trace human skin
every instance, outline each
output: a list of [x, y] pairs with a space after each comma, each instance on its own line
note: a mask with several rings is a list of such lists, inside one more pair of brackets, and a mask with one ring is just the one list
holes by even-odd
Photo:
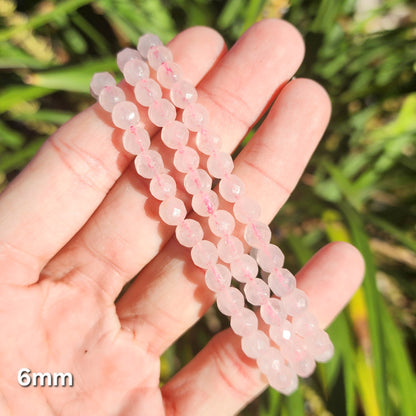
[[[180, 246], [174, 235], [174, 228], [163, 224], [158, 217], [158, 204], [149, 193], [147, 180], [141, 179], [134, 170], [133, 157], [121, 148], [121, 130], [115, 129], [108, 114], [95, 104], [72, 119], [47, 140], [33, 160], [0, 196], [0, 415], [7, 415], [198, 415], [232, 415], [265, 390], [266, 382], [253, 361], [242, 354], [239, 338], [229, 329], [219, 332], [196, 357], [159, 389], [159, 357], [170, 345], [199, 319], [213, 303], [215, 297], [205, 286], [202, 270], [191, 264], [189, 249]], [[223, 137], [223, 150], [231, 152], [277, 96], [269, 114], [252, 139], [235, 160], [235, 172], [245, 181], [247, 193], [262, 206], [262, 221], [270, 222], [292, 192], [327, 125], [330, 115], [330, 101], [323, 88], [309, 79], [296, 79], [288, 82], [302, 62], [305, 47], [300, 35], [290, 24], [277, 20], [266, 20], [253, 25], [228, 53], [221, 36], [210, 28], [194, 27], [181, 33], [169, 43], [175, 60], [182, 68], [185, 78], [198, 85], [199, 101], [209, 109], [212, 127]], [[352, 245], [340, 242], [324, 246], [297, 274], [297, 285], [309, 295], [310, 309], [326, 327], [345, 305], [361, 282], [364, 268], [362, 257]], [[74, 387], [21, 387], [17, 382], [18, 370], [24, 367], [39, 372], [71, 372], [74, 377]], [[142, 120], [152, 137], [152, 146], [161, 153], [168, 168], [172, 167], [172, 151], [165, 148], [160, 139], [160, 131], [149, 122], [144, 109], [140, 107]], [[116, 303], [120, 290], [138, 273], [138, 277]], [[190, 197], [179, 187], [178, 196], [190, 206]], [[122, 83], [128, 99], [133, 99], [132, 88]]]

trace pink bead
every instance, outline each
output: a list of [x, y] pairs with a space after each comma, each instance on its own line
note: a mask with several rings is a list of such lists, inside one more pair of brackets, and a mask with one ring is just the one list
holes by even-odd
[[150, 179], [156, 175], [160, 173], [163, 168], [163, 161], [159, 153], [155, 151], [151, 150], [146, 150], [148, 151], [143, 152], [136, 156], [135, 161], [135, 167], [138, 174], [145, 178]]
[[150, 191], [153, 196], [157, 199], [162, 201], [174, 196], [176, 193], [176, 183], [173, 177], [167, 174], [161, 174], [153, 177], [150, 182]]
[[212, 177], [218, 178], [222, 178], [227, 175], [231, 173], [234, 167], [234, 163], [231, 156], [224, 152], [218, 152], [210, 155], [207, 161], [207, 168]]
[[231, 174], [222, 178], [219, 183], [219, 191], [221, 195], [225, 200], [229, 202], [234, 203], [243, 195], [245, 188], [243, 181], [236, 175]]
[[218, 208], [219, 202], [217, 194], [211, 190], [206, 192], [194, 195], [192, 199], [192, 207], [195, 212], [199, 215], [204, 217], [212, 215]]
[[197, 169], [189, 172], [185, 175], [184, 180], [184, 186], [186, 190], [189, 194], [194, 195], [200, 193], [205, 193], [211, 190], [212, 184], [212, 179], [205, 170], [201, 169]]
[[149, 118], [156, 126], [161, 127], [165, 126], [168, 123], [172, 121], [176, 118], [176, 110], [174, 106], [167, 100], [162, 98], [154, 101], [149, 107], [148, 114]]
[[136, 59], [141, 59], [141, 55], [140, 54], [137, 50], [130, 48], [124, 48], [119, 52], [117, 53], [117, 57], [116, 59], [118, 68], [119, 68], [122, 73], [124, 70], [125, 65], [131, 60]]
[[206, 271], [205, 276], [205, 281], [207, 286], [211, 291], [215, 292], [219, 292], [226, 287], [230, 286], [231, 280], [231, 275], [229, 269], [223, 265], [219, 264], [211, 267]]
[[257, 262], [248, 254], [244, 254], [230, 264], [231, 272], [233, 277], [240, 282], [246, 283], [257, 276], [258, 270]]
[[316, 364], [312, 356], [308, 351], [303, 341], [299, 338], [294, 338], [291, 342], [282, 344], [280, 348], [283, 356], [289, 361], [290, 365], [297, 374], [301, 377], [305, 378], [310, 376], [313, 372], [315, 370]]
[[288, 295], [283, 298], [282, 299], [284, 303], [287, 313], [293, 317], [295, 317], [303, 313], [307, 310], [308, 304], [308, 299], [306, 293], [301, 290], [296, 288]]
[[154, 101], [160, 99], [162, 96], [162, 92], [160, 87], [157, 82], [150, 78], [145, 78], [138, 81], [134, 88], [134, 93], [137, 101], [142, 105], [147, 107], [151, 105]]
[[221, 148], [222, 142], [221, 138], [216, 134], [210, 131], [205, 129], [201, 129], [196, 136], [196, 144], [198, 149], [203, 153], [207, 155], [210, 155], [216, 152], [219, 152]]
[[281, 301], [275, 298], [269, 298], [267, 302], [263, 303], [260, 308], [260, 313], [265, 323], [271, 325], [281, 325], [286, 318], [286, 312], [284, 306]]
[[287, 320], [285, 320], [279, 325], [271, 325], [269, 331], [270, 338], [279, 346], [285, 343], [285, 342], [289, 342], [293, 339], [294, 333], [293, 327], [291, 323]]
[[305, 338], [309, 338], [314, 337], [317, 332], [320, 331], [318, 321], [315, 316], [306, 311], [304, 313], [293, 318], [293, 327], [295, 332], [299, 335]]
[[110, 73], [106, 72], [98, 72], [100, 73], [95, 73], [92, 78], [90, 84], [90, 92], [93, 97], [97, 99], [99, 96], [101, 92], [105, 87], [114, 86], [116, 85], [116, 82], [114, 78]]
[[257, 359], [270, 346], [269, 339], [265, 333], [259, 330], [247, 336], [242, 337], [241, 342], [242, 349], [245, 354], [250, 358]]
[[183, 201], [175, 197], [170, 197], [162, 202], [159, 207], [159, 214], [161, 218], [166, 224], [176, 226], [181, 223], [184, 219], [187, 213], [187, 211]]
[[284, 358], [276, 347], [270, 347], [265, 349], [259, 357], [258, 356], [257, 362], [259, 369], [262, 373], [266, 375], [273, 369], [279, 371], [285, 364]]
[[175, 231], [177, 240], [182, 246], [191, 248], [201, 241], [203, 238], [203, 231], [200, 223], [192, 219], [187, 218], [181, 223], [177, 226]]
[[162, 128], [161, 135], [162, 140], [164, 144], [168, 147], [172, 149], [179, 149], [183, 147], [187, 144], [189, 137], [189, 131], [183, 123], [175, 120], [168, 123]]
[[322, 330], [316, 332], [314, 337], [310, 337], [305, 339], [307, 347], [310, 352], [317, 362], [325, 362], [329, 361], [332, 357], [334, 353], [334, 347], [327, 333]]
[[244, 248], [242, 243], [240, 239], [234, 236], [225, 236], [219, 240], [217, 244], [218, 254], [221, 260], [226, 263], [230, 263], [234, 260], [239, 259], [244, 252]]
[[129, 85], [135, 86], [141, 79], [145, 79], [149, 78], [150, 73], [148, 65], [141, 59], [132, 59], [126, 62], [124, 66], [122, 71], [126, 81]]
[[221, 237], [227, 236], [232, 234], [234, 230], [235, 226], [235, 222], [234, 218], [228, 211], [222, 210], [217, 210], [214, 214], [209, 217], [208, 222], [210, 229], [214, 235]]
[[148, 132], [144, 129], [136, 126], [132, 126], [124, 132], [122, 137], [123, 145], [124, 149], [130, 153], [136, 155], [144, 151], [149, 149], [150, 145], [150, 138]]
[[258, 221], [248, 223], [245, 228], [244, 235], [245, 240], [251, 247], [258, 248], [262, 247], [270, 243], [271, 237], [271, 231], [268, 225]]
[[196, 102], [198, 97], [197, 92], [194, 86], [190, 83], [184, 80], [180, 80], [173, 85], [170, 92], [170, 97], [174, 105], [179, 108], [183, 109], [189, 105]]
[[198, 103], [194, 103], [188, 105], [183, 112], [182, 119], [184, 123], [188, 129], [195, 132], [201, 130], [208, 122], [209, 117], [208, 110], [202, 105]]
[[268, 272], [272, 272], [274, 269], [282, 267], [284, 262], [284, 256], [281, 250], [277, 246], [272, 244], [267, 245], [258, 249], [257, 256], [257, 261], [259, 265], [264, 271]]
[[271, 387], [280, 392], [284, 394], [289, 395], [295, 391], [298, 387], [298, 380], [295, 372], [287, 365], [284, 365], [277, 369], [272, 366], [266, 375]]
[[178, 81], [182, 79], [182, 71], [180, 67], [176, 63], [172, 62], [163, 62], [157, 70], [157, 79], [162, 86], [169, 89]]
[[276, 268], [270, 274], [268, 278], [268, 283], [271, 289], [275, 295], [281, 297], [286, 296], [294, 290], [296, 286], [296, 280], [292, 273], [289, 270]]
[[270, 290], [267, 284], [261, 279], [257, 278], [251, 280], [245, 285], [244, 290], [246, 297], [247, 301], [253, 305], [257, 306], [265, 303], [269, 298], [270, 294]]
[[233, 330], [237, 335], [244, 336], [248, 336], [252, 334], [257, 331], [258, 326], [258, 322], [257, 318], [255, 314], [251, 309], [244, 308], [231, 316], [230, 325]]
[[161, 41], [157, 36], [153, 34], [148, 33], [143, 35], [139, 38], [137, 48], [139, 52], [144, 59], [147, 59], [148, 51], [149, 53], [150, 48], [157, 46], [162, 45]]
[[215, 245], [209, 241], [206, 240], [202, 240], [193, 247], [191, 251], [191, 256], [195, 265], [199, 267], [204, 269], [208, 269], [208, 267], [217, 263], [218, 257], [217, 249]]
[[199, 165], [199, 156], [197, 152], [191, 147], [186, 146], [177, 150], [175, 153], [173, 163], [177, 170], [181, 172], [186, 173], [190, 171], [194, 171]]
[[123, 101], [118, 103], [113, 107], [112, 114], [112, 120], [115, 126], [121, 129], [127, 130], [131, 126], [135, 126], [139, 123], [140, 117], [137, 108], [135, 104], [129, 101]]
[[217, 301], [217, 306], [220, 312], [225, 315], [228, 316], [236, 315], [238, 312], [244, 308], [244, 298], [241, 292], [237, 288], [230, 286], [232, 287], [227, 287], [222, 290], [218, 293], [216, 303]]
[[163, 63], [168, 62], [172, 62], [173, 60], [172, 52], [166, 47], [162, 45], [158, 45], [160, 46], [155, 46], [150, 48], [147, 55], [148, 62], [151, 67], [155, 70], [157, 70]]
[[101, 91], [99, 95], [98, 100], [103, 109], [109, 112], [111, 112], [116, 104], [125, 101], [125, 95], [122, 89], [116, 86], [105, 86]]
[[248, 223], [257, 220], [260, 215], [261, 210], [259, 204], [255, 201], [245, 196], [240, 197], [235, 203], [233, 207], [234, 214], [236, 218], [239, 222], [247, 224]]

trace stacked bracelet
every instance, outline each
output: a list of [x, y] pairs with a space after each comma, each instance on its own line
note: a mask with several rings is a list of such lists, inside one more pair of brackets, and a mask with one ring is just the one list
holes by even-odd
[[[333, 346], [327, 334], [319, 328], [316, 318], [307, 310], [308, 300], [304, 292], [296, 288], [296, 278], [283, 267], [284, 255], [276, 245], [270, 244], [271, 229], [259, 220], [260, 206], [246, 195], [243, 181], [233, 173], [234, 164], [230, 155], [221, 151], [221, 138], [208, 128], [208, 110], [197, 102], [197, 92], [193, 85], [183, 79], [180, 67], [174, 63], [171, 51], [154, 35], [146, 34], [139, 39], [137, 50], [126, 48], [117, 54], [117, 63], [127, 83], [133, 86], [136, 99], [140, 105], [147, 107], [150, 121], [161, 129], [162, 143], [175, 150], [173, 164], [178, 171], [184, 173], [184, 188], [192, 197], [192, 208], [199, 216], [208, 217], [209, 230], [220, 239], [216, 244], [204, 238], [203, 230], [199, 222], [186, 217], [187, 212], [183, 201], [176, 197], [176, 183], [173, 177], [165, 172], [162, 156], [150, 148], [150, 136], [141, 124], [137, 105], [126, 100], [123, 90], [116, 86], [114, 78], [108, 73], [96, 73], [91, 82], [91, 92], [98, 100], [103, 109], [111, 113], [114, 125], [123, 130], [123, 146], [129, 152], [136, 155], [135, 166], [139, 175], [150, 180], [150, 193], [160, 201], [159, 214], [164, 223], [175, 226], [176, 239], [184, 246], [191, 248], [191, 256], [195, 265], [205, 270], [205, 280], [208, 288], [216, 293], [218, 310], [231, 318], [231, 326], [234, 332], [242, 337], [242, 349], [248, 357], [256, 359], [260, 370], [276, 390], [289, 394], [297, 388], [297, 376], [307, 377], [314, 371], [316, 361], [328, 361], [333, 353]], [[243, 284], [246, 300], [254, 306], [259, 306], [261, 319], [269, 326], [269, 336], [258, 328], [258, 318], [251, 309], [244, 307], [244, 295], [231, 284], [231, 276]], [[234, 216], [225, 210], [219, 209], [220, 201], [212, 186], [212, 177], [219, 180], [219, 193], [224, 200], [233, 204]], [[199, 167], [200, 157], [195, 149], [187, 145], [190, 133], [196, 133], [196, 144], [199, 151], [207, 156], [207, 171]], [[243, 242], [234, 235], [235, 219], [245, 225], [244, 238], [253, 256], [245, 254]], [[267, 276], [268, 284], [258, 276], [258, 265]], [[176, 107], [183, 110], [182, 121], [176, 120]], [[170, 100], [163, 98], [161, 86], [169, 91]], [[150, 75], [149, 64], [156, 72], [156, 82]], [[270, 288], [275, 296], [270, 298]]]

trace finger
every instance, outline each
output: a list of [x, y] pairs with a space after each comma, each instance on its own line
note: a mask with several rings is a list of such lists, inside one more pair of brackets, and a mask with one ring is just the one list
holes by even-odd
[[[288, 84], [281, 92], [262, 126], [235, 160], [235, 172], [245, 181], [248, 194], [261, 204], [263, 212], [262, 219], [266, 222], [270, 222], [277, 210], [292, 190], [302, 173], [307, 162], [323, 133], [329, 120], [330, 104], [326, 92], [317, 84], [309, 80], [299, 79]], [[213, 294], [205, 287], [203, 271], [193, 265], [188, 250], [180, 247], [175, 239], [172, 239], [158, 256], [142, 272], [117, 305], [120, 320], [122, 325], [135, 333], [136, 340], [156, 354], [162, 353], [171, 343], [197, 321], [213, 302]], [[182, 306], [178, 315], [178, 301]]]
[[[0, 259], [13, 258], [35, 270], [39, 271], [44, 265], [73, 235], [87, 220], [104, 198], [116, 180], [128, 165], [133, 156], [121, 151], [121, 131], [113, 127], [110, 115], [102, 110], [99, 105], [95, 104], [61, 127], [42, 147], [35, 157], [24, 170], [2, 194], [0, 200]], [[182, 66], [185, 77], [194, 83], [198, 83], [224, 50], [224, 42], [217, 32], [207, 28], [196, 27], [185, 31], [173, 39], [170, 45], [176, 60]], [[157, 129], [144, 119], [145, 126], [152, 136]], [[132, 97], [132, 88], [126, 84], [122, 83], [127, 95]], [[12, 282], [18, 281], [16, 270], [8, 276]]]
[[[234, 414], [261, 393], [266, 386], [265, 378], [259, 373], [254, 360], [247, 358], [241, 350], [240, 343], [241, 338], [228, 329], [216, 335], [202, 351], [186, 366], [169, 381], [162, 389], [167, 414], [194, 415], [197, 408], [199, 416], [216, 414], [217, 416]], [[309, 295], [311, 310], [318, 318], [321, 323], [328, 325], [341, 310], [348, 301], [360, 284], [364, 273], [364, 264], [360, 253], [351, 245], [344, 243], [332, 243], [320, 250], [299, 273], [297, 277], [299, 287]]]
[[[148, 188], [148, 181], [141, 181], [132, 165], [110, 192], [104, 202], [81, 232], [74, 239], [53, 261], [54, 267], [48, 266], [48, 274], [55, 275], [55, 269], [62, 269], [62, 264], [69, 264], [93, 278], [95, 285], [116, 296], [124, 283], [130, 279], [159, 252], [160, 248], [172, 235], [174, 230], [171, 226], [162, 225], [158, 213], [158, 204], [150, 194]], [[228, 150], [235, 148], [245, 134], [250, 125], [256, 121], [275, 92], [293, 73], [300, 64], [303, 54], [303, 45], [299, 34], [293, 27], [284, 22], [273, 20], [261, 22], [251, 28], [209, 73], [198, 87], [201, 102], [206, 105], [210, 112], [213, 127], [220, 132]], [[164, 156], [165, 165], [175, 171], [171, 163], [173, 153], [167, 150], [158, 136], [153, 141], [152, 146]], [[189, 207], [189, 196], [180, 192], [179, 197], [184, 199]], [[227, 112], [221, 107], [219, 103], [227, 103]], [[275, 42], [274, 53], [270, 53], [270, 45]], [[242, 102], [251, 103], [242, 110]], [[260, 61], [268, 64], [259, 66]], [[208, 97], [205, 91], [212, 91]], [[114, 273], [108, 273], [109, 266]], [[177, 182], [184, 179], [182, 174]]]

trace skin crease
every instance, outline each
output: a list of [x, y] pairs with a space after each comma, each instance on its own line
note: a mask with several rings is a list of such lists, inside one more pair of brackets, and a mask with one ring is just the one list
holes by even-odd
[[[202, 316], [213, 302], [213, 296], [204, 286], [201, 270], [191, 265], [189, 252], [178, 245], [171, 227], [161, 224], [157, 214], [157, 205], [148, 192], [148, 182], [137, 177], [131, 163], [132, 157], [121, 149], [121, 132], [113, 128], [109, 115], [94, 105], [63, 126], [47, 141], [34, 159], [0, 196], [0, 318], [0, 415], [7, 415], [212, 415], [232, 415], [255, 398], [267, 385], [252, 361], [242, 354], [238, 338], [229, 329], [217, 334], [197, 356], [159, 390], [159, 355]], [[221, 133], [226, 151], [232, 151], [280, 91], [278, 97], [263, 125], [236, 160], [236, 172], [245, 180], [248, 193], [262, 204], [263, 220], [270, 221], [286, 200], [299, 179], [328, 122], [330, 111], [329, 99], [323, 89], [312, 81], [300, 79], [288, 83], [303, 59], [304, 47], [299, 33], [286, 22], [267, 19], [251, 27], [227, 54], [221, 36], [209, 28], [195, 27], [182, 32], [170, 44], [175, 60], [183, 69], [184, 77], [198, 85], [200, 100], [209, 109], [213, 127]], [[328, 325], [356, 290], [363, 276], [363, 261], [356, 249], [346, 243], [332, 243], [319, 251], [298, 274], [298, 286], [308, 293], [312, 310], [323, 326]], [[24, 366], [35, 372], [72, 372], [75, 386], [69, 388], [23, 388], [17, 384], [17, 372]], [[172, 153], [162, 146], [157, 130], [148, 123], [141, 107], [142, 118], [153, 136], [153, 147], [161, 152], [168, 168]], [[115, 300], [124, 284], [140, 271], [140, 275], [115, 306]], [[128, 98], [132, 99], [131, 89], [123, 83]], [[188, 205], [190, 199], [179, 193]]]

